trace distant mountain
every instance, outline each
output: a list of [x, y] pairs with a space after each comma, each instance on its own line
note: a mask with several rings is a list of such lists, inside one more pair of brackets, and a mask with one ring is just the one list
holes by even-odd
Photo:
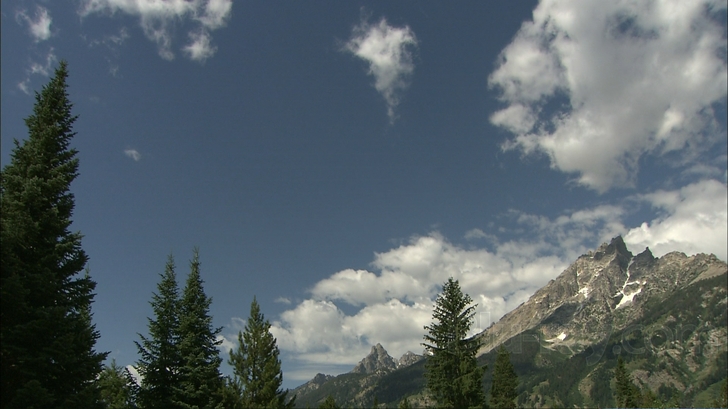
[[[614, 406], [610, 383], [617, 356], [621, 354], [638, 385], [644, 390], [649, 389], [660, 399], [684, 406], [710, 406], [719, 384], [726, 376], [728, 361], [728, 265], [712, 255], [699, 254], [690, 257], [676, 251], [656, 259], [648, 248], [634, 257], [620, 236], [581, 257], [525, 302], [480, 334], [483, 344], [478, 361], [492, 370], [497, 346], [503, 345], [508, 349], [520, 380], [518, 404], [525, 407]], [[300, 388], [299, 405], [315, 404], [331, 393], [340, 405], [351, 406], [369, 405], [376, 397], [379, 402], [395, 406], [405, 395], [418, 405], [431, 404], [424, 386], [424, 357], [406, 366], [397, 366], [380, 344], [350, 372], [325, 381], [315, 395]], [[484, 387], [490, 391], [490, 369], [485, 376]]]
[[316, 406], [320, 403], [330, 394], [339, 402], [345, 402], [347, 406], [358, 406], [366, 403], [371, 391], [378, 386], [378, 381], [389, 374], [422, 361], [424, 357], [408, 351], [398, 360], [392, 358], [380, 343], [372, 347], [370, 353], [365, 357], [348, 373], [337, 376], [318, 374], [310, 381], [294, 389], [290, 395], [296, 395], [297, 407]]

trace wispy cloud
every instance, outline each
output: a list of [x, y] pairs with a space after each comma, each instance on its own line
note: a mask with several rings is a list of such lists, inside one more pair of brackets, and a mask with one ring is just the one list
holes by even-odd
[[369, 74], [374, 76], [376, 89], [384, 98], [387, 104], [388, 114], [391, 123], [396, 119], [395, 110], [400, 101], [400, 94], [408, 85], [408, 77], [414, 70], [411, 48], [418, 44], [414, 32], [407, 26], [399, 28], [388, 25], [384, 18], [376, 24], [371, 24], [365, 21], [354, 27], [351, 38], [345, 45], [345, 50], [366, 61], [369, 65]]
[[279, 297], [275, 299], [274, 302], [284, 304], [291, 304], [291, 300], [289, 298], [285, 297]]
[[124, 149], [124, 154], [135, 161], [140, 161], [142, 156], [141, 153], [134, 149], [126, 149], [125, 151]]
[[51, 47], [44, 57], [45, 61], [41, 62], [33, 61], [26, 71], [26, 78], [17, 84], [18, 88], [23, 92], [29, 95], [31, 94], [30, 83], [32, 75], [41, 75], [46, 77], [50, 76], [54, 62], [57, 61], [57, 58], [52, 47]]
[[633, 186], [641, 157], [646, 154], [661, 155], [679, 150], [683, 165], [688, 165], [726, 135], [716, 124], [712, 103], [725, 100], [728, 86], [725, 28], [715, 16], [725, 13], [726, 3], [707, 0], [683, 2], [606, 2], [598, 0], [556, 0], [541, 2], [533, 12], [533, 20], [524, 23], [510, 44], [502, 51], [496, 68], [489, 78], [489, 85], [500, 92], [500, 97], [508, 106], [490, 116], [491, 122], [511, 132], [516, 136], [503, 145], [504, 149], [516, 149], [528, 154], [541, 151], [549, 156], [553, 168], [576, 175], [578, 183], [602, 192], [617, 186]]
[[41, 6], [37, 6], [36, 9], [35, 18], [30, 17], [25, 10], [19, 11], [16, 15], [16, 20], [19, 22], [24, 22], [28, 25], [31, 35], [36, 43], [47, 40], [51, 37], [51, 32], [50, 27], [52, 23], [52, 19], [48, 10]]
[[203, 30], [199, 30], [201, 31], [188, 33], [192, 43], [184, 47], [184, 51], [188, 54], [189, 58], [195, 61], [203, 62], [214, 55], [217, 50], [217, 47], [211, 45], [209, 34]]
[[198, 61], [203, 61], [215, 54], [216, 48], [211, 45], [210, 31], [218, 29], [225, 26], [231, 14], [232, 0], [150, 0], [146, 1], [126, 0], [82, 0], [79, 12], [84, 18], [93, 14], [108, 14], [112, 15], [118, 12], [139, 17], [140, 24], [147, 38], [156, 43], [159, 55], [164, 59], [171, 60], [176, 57], [172, 49], [174, 37], [174, 29], [179, 22], [189, 20], [198, 23], [198, 27], [188, 33], [193, 42], [182, 48], [189, 58]]

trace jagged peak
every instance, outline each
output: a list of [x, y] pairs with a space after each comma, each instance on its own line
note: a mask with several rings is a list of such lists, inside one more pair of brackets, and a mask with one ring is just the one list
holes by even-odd
[[624, 241], [620, 234], [612, 239], [609, 243], [602, 243], [596, 251], [593, 256], [595, 259], [599, 259], [606, 255], [615, 254], [626, 256], [630, 259], [632, 258], [632, 253], [628, 250]]
[[383, 370], [387, 371], [395, 369], [397, 365], [396, 361], [388, 353], [380, 343], [378, 343], [372, 347], [369, 354], [356, 365], [352, 371], [354, 373], [372, 373]]

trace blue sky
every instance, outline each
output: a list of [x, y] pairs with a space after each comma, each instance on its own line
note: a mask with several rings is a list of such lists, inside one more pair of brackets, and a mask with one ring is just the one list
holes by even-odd
[[452, 275], [478, 303], [478, 330], [501, 317], [562, 271], [576, 257], [621, 233], [634, 254], [649, 246], [657, 256], [674, 250], [713, 253], [726, 261], [728, 222], [726, 110], [726, 1], [605, 2], [601, 1], [461, 2], [455, 6], [440, 2], [233, 2], [229, 0], [80, 0], [76, 1], [10, 0], [2, 2], [2, 165], [8, 164], [13, 140], [27, 137], [23, 119], [31, 113], [33, 98], [61, 58], [69, 61], [69, 91], [78, 118], [74, 146], [79, 150], [80, 176], [71, 187], [76, 197], [74, 228], [82, 232], [93, 278], [98, 282], [93, 318], [102, 335], [97, 346], [123, 365], [135, 363], [137, 333], [145, 333], [150, 299], [169, 253], [175, 254], [181, 285], [194, 247], [199, 245], [206, 291], [213, 298], [212, 313], [229, 348], [256, 295], [280, 346], [286, 387], [297, 386], [319, 372], [334, 374], [348, 371], [379, 341], [395, 358], [409, 350], [418, 353], [439, 285]]

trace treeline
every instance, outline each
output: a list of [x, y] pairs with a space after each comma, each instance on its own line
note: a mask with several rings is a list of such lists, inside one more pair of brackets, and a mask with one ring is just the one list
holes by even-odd
[[170, 255], [151, 302], [154, 318], [149, 318], [149, 336], [140, 335], [140, 341], [136, 343], [141, 358], [134, 367], [138, 371], [140, 379], [136, 379], [128, 369], [117, 366], [114, 361], [101, 372], [98, 382], [101, 401], [105, 407], [112, 409], [155, 408], [222, 408], [227, 409], [250, 408], [292, 408], [294, 403], [281, 388], [282, 374], [278, 348], [275, 339], [270, 332], [270, 323], [265, 319], [255, 298], [244, 331], [239, 331], [237, 347], [230, 352], [228, 363], [233, 367], [234, 377], [222, 376], [219, 368], [222, 361], [218, 347], [222, 341], [219, 336], [221, 329], [213, 327], [209, 309], [212, 300], [205, 295], [200, 274], [199, 254], [195, 248], [184, 290], [179, 294], [174, 261]]
[[91, 306], [96, 285], [86, 267], [88, 257], [81, 246], [81, 233], [69, 231], [74, 205], [70, 185], [78, 175], [77, 150], [70, 148], [75, 120], [67, 90], [68, 65], [62, 60], [49, 83], [36, 95], [32, 114], [25, 121], [30, 135], [22, 143], [16, 140], [10, 162], [0, 173], [0, 310], [1, 409], [91, 408], [96, 409], [148, 408], [227, 409], [250, 408], [291, 408], [294, 403], [281, 388], [282, 380], [278, 346], [256, 300], [252, 302], [250, 316], [228, 361], [233, 368], [233, 378], [220, 373], [220, 328], [213, 327], [209, 310], [211, 299], [205, 295], [198, 252], [195, 248], [184, 289], [179, 293], [174, 261], [170, 256], [151, 302], [154, 317], [149, 319], [148, 334], [136, 342], [140, 358], [134, 366], [139, 373], [139, 379], [113, 361], [104, 368], [108, 353], [95, 350], [99, 334], [92, 322]]

